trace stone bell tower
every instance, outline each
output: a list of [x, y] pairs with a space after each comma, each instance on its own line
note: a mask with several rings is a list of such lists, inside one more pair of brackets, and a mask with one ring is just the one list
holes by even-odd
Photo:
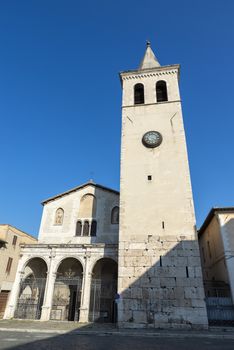
[[180, 65], [161, 66], [154, 54], [148, 42], [145, 55], [138, 69], [120, 73], [123, 91], [122, 108], [121, 180], [120, 189], [119, 273], [118, 285], [120, 297], [118, 307], [119, 327], [207, 327], [207, 319], [197, 238], [191, 185], [178, 82]]

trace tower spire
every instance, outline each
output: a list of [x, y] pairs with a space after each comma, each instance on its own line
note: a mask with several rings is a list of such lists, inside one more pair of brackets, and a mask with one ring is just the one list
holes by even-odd
[[153, 51], [152, 52], [150, 41], [147, 41], [146, 45], [146, 49], [144, 57], [139, 67], [139, 70], [153, 68], [160, 67], [160, 65]]

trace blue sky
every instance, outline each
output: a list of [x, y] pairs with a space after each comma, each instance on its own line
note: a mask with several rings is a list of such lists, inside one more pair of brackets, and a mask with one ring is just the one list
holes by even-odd
[[180, 85], [197, 221], [198, 227], [212, 206], [234, 206], [233, 174], [234, 124], [233, 102], [234, 98], [234, 73], [233, 69], [234, 55], [234, 2], [230, 0], [223, 1], [211, 0], [204, 1], [181, 0], [164, 2], [156, 0], [141, 1], [137, 0], [113, 1], [45, 0], [10, 0], [0, 3], [0, 116], [1, 120], [0, 155], [1, 162], [0, 181], [0, 222], [14, 225], [37, 236], [42, 209], [40, 204], [42, 200], [81, 184], [92, 178], [98, 183], [117, 189], [119, 188], [119, 163], [121, 108], [121, 88], [117, 72], [137, 68], [144, 54], [146, 40], [150, 40], [152, 48], [162, 65], [181, 63]]

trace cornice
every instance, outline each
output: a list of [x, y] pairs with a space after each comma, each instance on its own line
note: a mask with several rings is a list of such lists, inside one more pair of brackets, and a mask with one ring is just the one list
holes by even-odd
[[179, 100], [168, 101], [158, 102], [152, 103], [148, 103], [133, 105], [124, 105], [121, 107], [122, 109], [129, 108], [136, 108], [154, 105], [157, 106], [164, 104], [177, 103], [181, 103], [181, 102], [180, 98]]
[[234, 211], [234, 207], [215, 207], [211, 209], [202, 225], [198, 231], [198, 237], [200, 237], [208, 226], [215, 215], [217, 212], [217, 214], [224, 213], [233, 213]]
[[43, 206], [49, 202], [53, 201], [62, 197], [66, 195], [68, 195], [73, 192], [75, 192], [84, 188], [90, 186], [114, 193], [118, 195], [119, 195], [119, 191], [114, 190], [110, 188], [97, 184], [91, 181], [90, 181], [86, 183], [78, 186], [67, 191], [54, 196], [49, 198], [45, 200], [41, 203]]
[[110, 244], [102, 243], [84, 244], [68, 244], [64, 243], [58, 244], [45, 244], [41, 243], [43, 244], [23, 244], [22, 243], [21, 248], [25, 249], [29, 248], [36, 249], [48, 249], [55, 248], [59, 249], [70, 248], [110, 248], [116, 248], [117, 250], [118, 244]]
[[166, 66], [153, 69], [137, 70], [133, 71], [129, 71], [121, 72], [120, 74], [120, 78], [123, 80], [142, 79], [143, 78], [155, 77], [168, 75], [177, 74], [179, 73], [180, 66], [178, 65], [174, 65], [170, 66]]

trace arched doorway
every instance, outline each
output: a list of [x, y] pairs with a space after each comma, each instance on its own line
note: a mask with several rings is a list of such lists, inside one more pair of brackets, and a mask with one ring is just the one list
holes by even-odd
[[91, 286], [90, 300], [89, 319], [90, 322], [116, 322], [117, 315], [116, 312], [115, 296], [117, 292], [117, 263], [109, 258], [103, 258], [98, 260], [93, 269], [92, 275]]
[[65, 258], [60, 264], [57, 271], [56, 281], [55, 281], [53, 297], [51, 315], [50, 319], [57, 320], [78, 321], [79, 319], [80, 302], [81, 298], [82, 283], [82, 279], [83, 269], [81, 263], [77, 259], [73, 258]]
[[41, 315], [41, 310], [43, 303], [45, 289], [47, 270], [47, 265], [42, 258], [33, 258], [26, 264], [23, 275], [20, 282], [20, 289], [15, 313], [14, 317], [22, 319], [40, 319]]

